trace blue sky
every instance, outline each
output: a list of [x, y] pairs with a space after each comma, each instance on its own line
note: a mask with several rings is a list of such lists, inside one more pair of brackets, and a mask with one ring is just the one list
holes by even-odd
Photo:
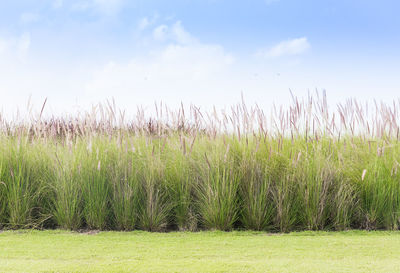
[[178, 105], [181, 101], [208, 107], [212, 105], [223, 107], [238, 102], [242, 93], [249, 102], [267, 106], [273, 102], [286, 103], [290, 96], [289, 89], [299, 96], [304, 96], [309, 91], [325, 89], [332, 102], [342, 101], [349, 97], [368, 99], [374, 98], [389, 101], [397, 98], [400, 90], [400, 17], [397, 13], [400, 8], [400, 3], [396, 1], [363, 1], [259, 0], [237, 1], [213, 0], [176, 1], [78, 0], [24, 0], [12, 1], [0, 0], [0, 92], [3, 111], [24, 107], [30, 96], [34, 104], [40, 104], [47, 96], [51, 111], [72, 111], [73, 107], [88, 107], [92, 104], [113, 97], [122, 108], [131, 108], [138, 104], [151, 105], [155, 101], [163, 101], [172, 106]]

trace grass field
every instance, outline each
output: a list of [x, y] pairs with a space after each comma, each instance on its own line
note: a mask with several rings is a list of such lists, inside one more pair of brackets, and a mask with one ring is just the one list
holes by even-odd
[[102, 232], [80, 233], [65, 231], [5, 231], [0, 234], [0, 264], [1, 272], [162, 272], [400, 272], [400, 232], [374, 231], [322, 232], [304, 232], [284, 234], [272, 234], [257, 232], [203, 232], [191, 233], [187, 232], [153, 233], [140, 231], [128, 232]]

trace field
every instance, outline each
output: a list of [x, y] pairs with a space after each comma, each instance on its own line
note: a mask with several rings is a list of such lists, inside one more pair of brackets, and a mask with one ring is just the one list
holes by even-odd
[[376, 229], [397, 230], [400, 224], [400, 183], [399, 105], [376, 104], [372, 107], [351, 100], [330, 112], [325, 96], [301, 101], [293, 97], [293, 105], [286, 108], [275, 108], [268, 116], [256, 106], [248, 108], [244, 102], [232, 108], [230, 114], [225, 111], [206, 113], [193, 106], [172, 111], [162, 105], [156, 106], [154, 116], [148, 116], [140, 107], [134, 119], [129, 119], [111, 103], [93, 108], [92, 112], [69, 117], [42, 117], [43, 110], [29, 119], [0, 120], [0, 224], [3, 229], [48, 228], [103, 230], [189, 231], [208, 230], [259, 230], [271, 232], [286, 232], [304, 230], [321, 230]]
[[127, 232], [104, 232], [89, 234], [59, 231], [7, 231], [0, 234], [0, 267], [2, 272], [400, 272], [400, 234], [396, 232], [373, 232], [359, 231], [337, 232], [304, 232], [284, 234], [270, 234], [258, 232], [195, 232], [150, 233], [141, 231]]

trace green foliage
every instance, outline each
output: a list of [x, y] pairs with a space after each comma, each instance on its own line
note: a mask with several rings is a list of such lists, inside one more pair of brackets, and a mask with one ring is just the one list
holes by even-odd
[[43, 146], [41, 142], [33, 144], [28, 142], [28, 138], [21, 138], [19, 139], [2, 139], [3, 146], [1, 148], [2, 158], [1, 163], [1, 186], [0, 193], [2, 198], [0, 208], [1, 217], [4, 225], [13, 228], [35, 227], [45, 220], [44, 213], [47, 207], [46, 200], [41, 199], [45, 196], [46, 189], [45, 185], [49, 174], [49, 163], [46, 153], [38, 153]]
[[[63, 146], [56, 140], [46, 141], [7, 137], [1, 142], [0, 171], [0, 218], [3, 227], [15, 228], [44, 225], [76, 230], [80, 228], [130, 230], [138, 228], [151, 231], [162, 231], [168, 229], [195, 230], [199, 228], [229, 230], [236, 227], [254, 230], [265, 230], [286, 232], [299, 229], [319, 230], [324, 229], [342, 230], [351, 228], [380, 229], [398, 229], [400, 222], [400, 190], [399, 153], [400, 145], [394, 142], [382, 155], [374, 152], [366, 142], [347, 139], [331, 144], [329, 139], [305, 143], [301, 138], [293, 142], [286, 139], [265, 139], [255, 136], [246, 140], [201, 137], [191, 149], [183, 150], [181, 136], [170, 136], [160, 140], [145, 136], [126, 135], [123, 139], [102, 137], [78, 138]], [[343, 143], [350, 141], [357, 143], [350, 152]]]
[[162, 231], [166, 229], [168, 224], [168, 219], [173, 203], [171, 201], [167, 183], [165, 177], [165, 164], [160, 159], [160, 158], [153, 153], [152, 153], [143, 158], [143, 164], [140, 171], [139, 178], [140, 187], [139, 190], [139, 200], [138, 204], [139, 214], [139, 226], [143, 229], [149, 231]]
[[137, 155], [126, 149], [125, 152], [119, 153], [117, 157], [112, 164], [110, 180], [113, 188], [112, 193], [112, 199], [111, 203], [112, 209], [115, 219], [115, 227], [119, 230], [133, 230], [135, 226], [137, 218], [137, 207], [139, 195], [139, 188], [138, 173], [140, 161]]
[[75, 230], [79, 229], [82, 225], [82, 219], [83, 215], [82, 206], [82, 186], [80, 183], [78, 168], [79, 164], [79, 159], [75, 154], [71, 155], [72, 151], [63, 151], [63, 153], [56, 154], [54, 170], [55, 170], [55, 175], [53, 183], [50, 184], [53, 189], [52, 204], [52, 212], [56, 222], [61, 228]]
[[109, 163], [113, 158], [106, 141], [105, 141], [100, 138], [95, 140], [89, 139], [88, 142], [89, 144], [86, 148], [83, 144], [79, 148], [81, 149], [80, 160], [78, 168], [78, 176], [80, 179], [79, 183], [82, 185], [83, 199], [83, 216], [89, 229], [105, 229], [108, 225], [110, 215], [111, 185], [109, 177]]
[[5, 228], [38, 227], [60, 227], [66, 229], [104, 229], [127, 230], [141, 229], [150, 231], [216, 229], [221, 230], [243, 229], [288, 232], [295, 230], [345, 230], [351, 228], [398, 230], [400, 223], [400, 150], [398, 125], [395, 116], [400, 112], [385, 105], [377, 109], [372, 129], [359, 105], [350, 103], [339, 108], [340, 121], [328, 112], [326, 102], [299, 103], [295, 98], [295, 105], [286, 111], [272, 113], [270, 125], [260, 108], [248, 109], [244, 104], [232, 109], [232, 115], [223, 114], [222, 118], [215, 113], [205, 118], [197, 108], [191, 108], [190, 123], [185, 117], [183, 106], [177, 113], [168, 112], [167, 118], [145, 119], [139, 110], [136, 122], [118, 122], [114, 108], [107, 112], [103, 109], [84, 119], [37, 121], [32, 124], [0, 124], [0, 227]]

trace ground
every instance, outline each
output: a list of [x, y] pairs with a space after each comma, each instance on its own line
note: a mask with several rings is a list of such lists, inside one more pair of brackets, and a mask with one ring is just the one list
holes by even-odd
[[173, 232], [169, 233], [127, 232], [104, 232], [78, 233], [58, 230], [48, 231], [5, 231], [0, 234], [0, 272], [7, 272], [400, 272], [400, 232], [376, 232], [358, 231], [336, 232], [302, 232], [286, 234], [273, 234], [253, 232], [199, 232], [195, 233]]

